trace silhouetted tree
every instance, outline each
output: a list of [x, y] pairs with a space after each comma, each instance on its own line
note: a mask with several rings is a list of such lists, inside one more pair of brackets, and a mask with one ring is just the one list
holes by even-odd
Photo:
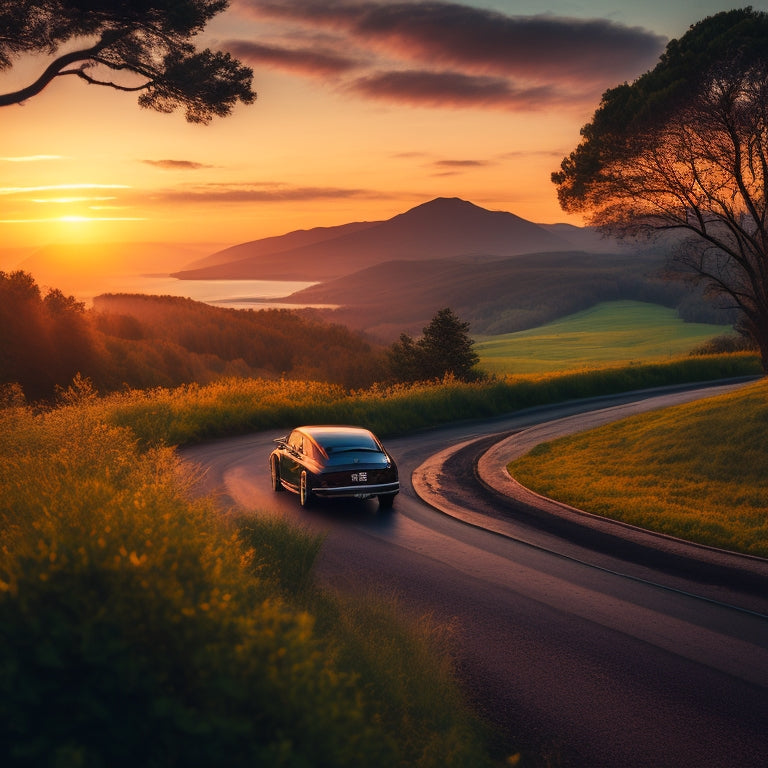
[[90, 323], [85, 315], [85, 303], [76, 300], [73, 296], [67, 296], [57, 289], [50, 289], [43, 300], [43, 314], [49, 350], [47, 364], [50, 379], [58, 386], [71, 382], [79, 373], [92, 370], [97, 367]]
[[692, 26], [684, 36], [669, 43], [657, 66], [633, 83], [620, 85], [606, 92], [590, 124], [582, 128], [582, 141], [552, 176], [564, 211], [590, 213], [591, 222], [618, 236], [648, 236], [671, 232], [677, 236], [670, 273], [703, 284], [709, 293], [729, 302], [739, 310], [743, 327], [760, 348], [764, 371], [768, 366], [768, 14], [747, 8], [715, 14]]
[[394, 378], [399, 381], [408, 382], [418, 381], [427, 378], [422, 374], [421, 351], [411, 336], [406, 333], [402, 333], [398, 341], [393, 344], [387, 351], [387, 355], [390, 369]]
[[251, 87], [253, 71], [225, 52], [198, 50], [191, 41], [212, 18], [226, 9], [229, 0], [17, 0], [0, 4], [0, 69], [7, 69], [22, 55], [46, 54], [54, 57], [32, 83], [15, 92], [0, 95], [0, 107], [20, 103], [38, 94], [59, 76], [74, 76], [88, 83], [139, 93], [139, 105], [165, 113], [184, 107], [188, 122], [207, 123], [215, 116], [228, 116], [238, 101], [251, 104], [256, 96]]
[[16, 271], [11, 273], [0, 272], [0, 383], [5, 384], [19, 383], [28, 398], [34, 399], [44, 396], [52, 391], [53, 384], [47, 364], [49, 349], [47, 342], [47, 331], [42, 309], [42, 300], [39, 288], [30, 274], [22, 271]]
[[462, 380], [470, 380], [478, 378], [478, 372], [473, 368], [480, 360], [474, 349], [474, 343], [469, 334], [469, 323], [461, 321], [449, 307], [438, 311], [428, 326], [423, 329], [423, 336], [415, 342], [408, 334], [402, 333], [398, 342], [389, 347], [388, 356], [391, 370], [395, 378], [401, 381], [427, 381], [444, 378], [448, 374]]

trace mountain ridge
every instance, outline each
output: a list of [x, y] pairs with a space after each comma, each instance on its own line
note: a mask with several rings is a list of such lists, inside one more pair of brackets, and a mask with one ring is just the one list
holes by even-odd
[[[506, 211], [491, 211], [459, 198], [439, 197], [380, 222], [358, 222], [337, 227], [302, 230], [234, 246], [204, 259], [206, 265], [195, 264], [171, 274], [178, 279], [295, 279], [324, 281], [337, 278], [384, 261], [448, 259], [487, 261], [534, 252], [568, 251], [580, 246], [573, 241], [574, 232], [556, 224], [557, 230], [534, 223]], [[596, 247], [593, 231], [590, 247]], [[233, 256], [232, 261], [221, 261], [228, 256]], [[581, 237], [583, 232], [574, 227]]]

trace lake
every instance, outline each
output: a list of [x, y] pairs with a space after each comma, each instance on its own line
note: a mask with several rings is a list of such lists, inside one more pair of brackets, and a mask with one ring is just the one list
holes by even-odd
[[87, 295], [80, 295], [76, 297], [90, 304], [94, 296], [104, 293], [138, 293], [152, 295], [166, 295], [183, 297], [218, 306], [240, 309], [289, 308], [294, 309], [301, 305], [281, 303], [276, 300], [315, 284], [315, 282], [253, 280], [181, 280], [167, 276], [139, 276], [133, 275], [100, 281], [98, 289], [91, 289]]

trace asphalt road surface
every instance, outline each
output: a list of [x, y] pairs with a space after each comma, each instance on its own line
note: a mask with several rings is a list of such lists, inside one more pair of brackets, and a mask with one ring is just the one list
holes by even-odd
[[534, 409], [485, 422], [466, 422], [385, 441], [400, 469], [402, 489], [391, 512], [380, 511], [376, 501], [320, 501], [302, 510], [295, 495], [271, 491], [267, 460], [276, 433], [259, 433], [185, 449], [182, 455], [205, 469], [205, 488], [220, 493], [224, 502], [261, 514], [277, 514], [327, 534], [315, 569], [319, 580], [342, 590], [395, 594], [408, 610], [427, 612], [454, 628], [452, 649], [461, 681], [472, 704], [498, 729], [500, 747], [548, 756], [551, 765], [582, 768], [768, 768], [768, 561], [734, 557], [597, 519], [534, 497], [509, 482], [499, 468], [510, 455], [552, 435], [712, 393], [708, 390], [670, 392], [656, 398], [641, 394]]

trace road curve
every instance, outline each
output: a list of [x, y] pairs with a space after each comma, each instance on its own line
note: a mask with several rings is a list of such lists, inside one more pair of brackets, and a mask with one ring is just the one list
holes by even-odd
[[[760, 567], [739, 570], [725, 554], [707, 553], [701, 566], [677, 542], [639, 541], [599, 529], [587, 535], [564, 515], [536, 514], [529, 503], [500, 493], [477, 477], [478, 458], [492, 445], [538, 425], [613, 405], [646, 409], [671, 404], [669, 393], [662, 401], [637, 393], [603, 402], [578, 402], [526, 411], [486, 422], [462, 423], [385, 441], [400, 465], [403, 488], [392, 513], [380, 513], [375, 502], [325, 502], [301, 511], [295, 496], [271, 492], [266, 460], [274, 433], [260, 433], [185, 449], [183, 455], [204, 470], [204, 486], [241, 509], [284, 516], [326, 535], [317, 567], [317, 578], [342, 590], [396, 594], [407, 610], [425, 611], [452, 628], [452, 647], [458, 674], [471, 701], [498, 729], [502, 746], [550, 755], [553, 765], [594, 768], [703, 768], [766, 768], [768, 759], [768, 592], [759, 590]], [[425, 504], [408, 481], [413, 473], [415, 487], [426, 497], [422, 478], [431, 482], [429, 504]], [[570, 423], [576, 430], [592, 424], [585, 415]], [[673, 401], [703, 396], [700, 392], [672, 394]], [[648, 557], [668, 544], [672, 549], [660, 558]]]

